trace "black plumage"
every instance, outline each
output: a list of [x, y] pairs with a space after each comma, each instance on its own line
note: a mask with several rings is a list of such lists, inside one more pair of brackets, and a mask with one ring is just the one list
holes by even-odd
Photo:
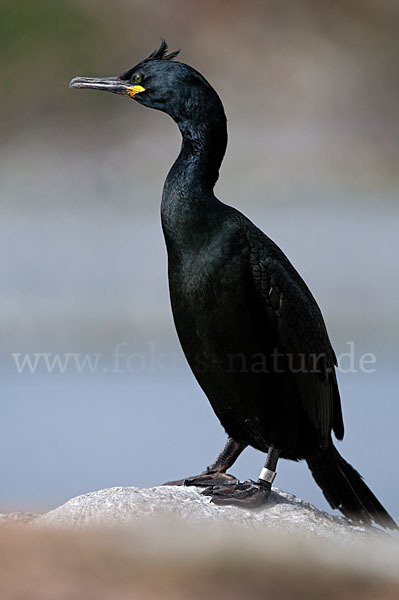
[[[168, 254], [168, 269], [171, 303], [176, 329], [188, 363], [229, 437], [226, 446], [214, 464], [198, 476], [174, 482], [207, 486], [206, 492], [216, 503], [258, 507], [269, 496], [278, 457], [307, 461], [314, 477], [332, 507], [339, 509], [348, 517], [368, 523], [373, 521], [385, 527], [396, 528], [394, 522], [357, 473], [339, 454], [333, 444], [331, 433], [342, 440], [344, 431], [340, 399], [335, 372], [336, 360], [321, 312], [310, 290], [288, 259], [273, 241], [237, 210], [219, 201], [213, 191], [227, 144], [226, 117], [219, 96], [202, 75], [188, 65], [173, 61], [178, 52], [167, 54], [167, 44], [163, 41], [160, 48], [120, 77], [103, 79], [76, 78], [71, 83], [72, 87], [103, 89], [132, 97], [141, 104], [168, 113], [177, 124], [182, 134], [181, 150], [165, 181], [161, 209], [162, 223]], [[247, 445], [268, 453], [267, 462], [258, 481], [239, 482], [226, 472]]]

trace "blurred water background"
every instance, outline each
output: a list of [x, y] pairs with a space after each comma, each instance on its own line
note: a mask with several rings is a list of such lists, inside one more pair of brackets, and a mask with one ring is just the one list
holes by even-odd
[[[224, 441], [224, 433], [185, 363], [172, 325], [167, 288], [166, 257], [158, 213], [163, 181], [179, 149], [179, 134], [171, 119], [118, 96], [67, 89], [72, 76], [117, 75], [156, 49], [161, 35], [214, 84], [224, 103], [229, 122], [229, 145], [217, 189], [218, 198], [242, 210], [283, 248], [309, 285], [322, 308], [337, 355], [354, 350], [356, 372], [339, 373], [347, 435], [340, 447], [345, 457], [355, 465], [394, 516], [399, 517], [397, 469], [399, 408], [397, 356], [399, 279], [397, 275], [399, 210], [398, 203], [398, 60], [399, 6], [394, 0], [280, 1], [215, 1], [95, 0], [3, 0], [0, 9], [1, 118], [0, 177], [0, 234], [2, 415], [0, 426], [0, 509], [46, 509], [82, 492], [117, 485], [151, 486], [172, 478], [196, 474], [213, 461]], [[326, 509], [326, 503], [304, 464], [279, 463], [278, 486]], [[78, 369], [72, 358], [63, 374], [55, 367], [50, 374], [41, 362], [34, 373], [18, 372], [16, 360], [39, 353], [99, 356], [97, 369]], [[256, 478], [264, 461], [259, 453], [248, 449], [232, 471], [242, 478]], [[363, 354], [372, 353], [377, 361], [365, 372], [358, 368]], [[123, 355], [115, 368], [115, 348]]]

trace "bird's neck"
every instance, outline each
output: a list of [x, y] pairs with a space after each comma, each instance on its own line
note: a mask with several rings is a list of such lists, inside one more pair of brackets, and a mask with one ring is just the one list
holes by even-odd
[[163, 206], [178, 202], [188, 203], [200, 201], [213, 195], [213, 189], [219, 175], [219, 169], [225, 153], [227, 142], [227, 133], [226, 120], [223, 110], [214, 114], [206, 114], [198, 117], [196, 121], [192, 120], [176, 120], [182, 135], [182, 143], [180, 152], [166, 179], [163, 192]]

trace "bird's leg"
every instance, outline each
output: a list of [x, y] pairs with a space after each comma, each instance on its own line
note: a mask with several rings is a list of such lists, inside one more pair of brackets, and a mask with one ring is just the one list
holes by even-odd
[[165, 485], [182, 485], [206, 487], [218, 485], [218, 486], [238, 483], [238, 480], [233, 476], [226, 473], [227, 469], [231, 467], [242, 452], [246, 448], [247, 444], [235, 441], [233, 438], [229, 437], [223, 449], [216, 460], [212, 465], [207, 467], [205, 471], [199, 475], [179, 480], [167, 482]]
[[266, 463], [260, 474], [257, 482], [250, 480], [239, 482], [233, 485], [215, 486], [206, 489], [201, 493], [211, 497], [211, 502], [221, 505], [234, 505], [245, 508], [253, 508], [258, 507], [265, 503], [269, 496], [271, 491], [271, 486], [276, 474], [276, 466], [281, 451], [277, 449], [270, 447], [268, 453]]

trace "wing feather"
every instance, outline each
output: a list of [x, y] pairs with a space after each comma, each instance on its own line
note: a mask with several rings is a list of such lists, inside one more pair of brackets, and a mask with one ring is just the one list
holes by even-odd
[[275, 332], [280, 351], [285, 355], [289, 369], [295, 379], [304, 410], [315, 427], [319, 436], [320, 444], [325, 447], [329, 441], [332, 427], [340, 440], [343, 436], [343, 425], [339, 394], [335, 374], [336, 358], [328, 336], [323, 317], [314, 297], [300, 276], [286, 257], [271, 240], [259, 231], [260, 236], [250, 231], [249, 239], [251, 246], [250, 260], [253, 280], [267, 315], [268, 321]]

